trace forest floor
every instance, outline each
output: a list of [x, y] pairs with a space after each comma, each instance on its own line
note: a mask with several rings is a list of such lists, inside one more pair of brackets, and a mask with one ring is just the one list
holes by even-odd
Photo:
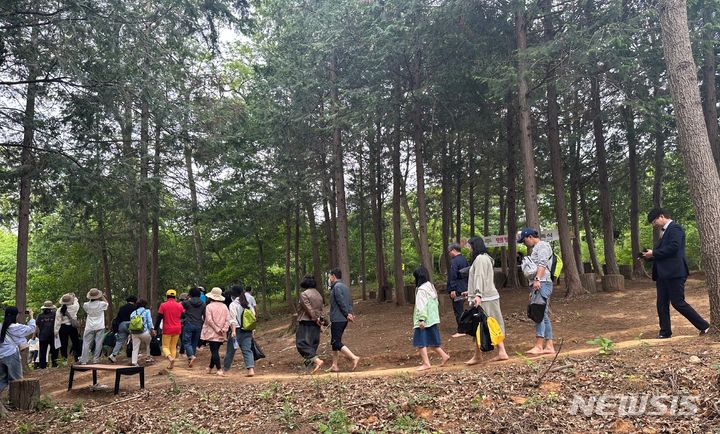
[[[644, 280], [627, 282], [624, 292], [586, 294], [564, 301], [564, 287], [556, 287], [551, 308], [555, 337], [563, 342], [557, 361], [551, 356], [530, 359], [520, 355], [533, 344], [533, 325], [525, 316], [527, 293], [523, 290], [502, 289], [501, 302], [508, 334], [506, 342], [510, 361], [466, 366], [462, 363], [472, 355], [471, 338], [450, 338], [456, 329], [450, 303], [443, 303], [441, 330], [444, 348], [452, 356], [448, 366], [416, 374], [419, 358], [411, 344], [412, 306], [398, 307], [391, 303], [355, 301], [356, 322], [348, 326], [344, 342], [363, 359], [355, 372], [308, 374], [294, 346], [294, 337], [286, 334], [290, 317], [260, 321], [256, 337], [268, 357], [257, 363], [255, 378], [245, 378], [241, 360], [227, 378], [204, 374], [209, 352], [201, 349], [196, 367], [189, 369], [181, 358], [170, 373], [161, 359], [146, 368], [146, 389], [139, 390], [136, 377], [123, 377], [120, 395], [112, 395], [113, 374], [98, 372], [99, 383], [108, 386], [92, 389], [90, 373], [77, 373], [73, 390], [66, 391], [69, 367], [30, 371], [26, 377], [41, 379], [41, 411], [12, 413], [2, 424], [14, 433], [256, 433], [367, 432], [404, 433], [575, 432], [705, 432], [720, 433], [720, 344], [716, 335], [702, 336], [672, 309], [673, 338], [658, 341], [654, 282]], [[701, 275], [692, 275], [686, 286], [686, 298], [705, 318], [709, 316], [708, 296]], [[616, 343], [613, 355], [599, 356], [598, 346], [586, 343], [599, 335]], [[324, 332], [319, 352], [329, 367], [329, 332]]]

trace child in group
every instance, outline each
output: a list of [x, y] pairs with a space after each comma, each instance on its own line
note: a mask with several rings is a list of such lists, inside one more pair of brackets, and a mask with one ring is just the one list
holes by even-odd
[[417, 290], [416, 295], [415, 306], [413, 318], [414, 325], [413, 346], [419, 349], [422, 362], [421, 366], [416, 369], [420, 371], [428, 370], [432, 367], [429, 360], [427, 348], [431, 347], [442, 359], [440, 366], [445, 366], [450, 357], [441, 347], [441, 340], [439, 330], [439, 325], [440, 321], [437, 292], [433, 284], [429, 280], [429, 274], [427, 270], [424, 266], [419, 266], [413, 273]]

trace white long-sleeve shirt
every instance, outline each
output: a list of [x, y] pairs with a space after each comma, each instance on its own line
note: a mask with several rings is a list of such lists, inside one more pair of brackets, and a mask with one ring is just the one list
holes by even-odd
[[84, 302], [83, 308], [87, 314], [87, 317], [85, 327], [85, 331], [105, 330], [105, 320], [104, 313], [108, 306], [107, 301], [97, 300], [92, 300], [94, 301]]
[[56, 310], [56, 314], [54, 328], [54, 334], [58, 336], [61, 325], [72, 325], [70, 318], [77, 320], [77, 314], [80, 307], [78, 301], [76, 297], [74, 297], [73, 303], [67, 306], [66, 316], [60, 312], [62, 307]]

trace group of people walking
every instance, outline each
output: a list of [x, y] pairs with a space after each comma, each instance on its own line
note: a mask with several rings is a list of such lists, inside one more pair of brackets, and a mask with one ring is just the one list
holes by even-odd
[[[168, 361], [167, 369], [173, 369], [177, 358], [178, 346], [186, 354], [188, 367], [193, 368], [199, 346], [207, 345], [211, 355], [206, 372], [224, 376], [231, 370], [235, 354], [240, 349], [247, 376], [253, 376], [257, 348], [253, 339], [256, 322], [255, 301], [249, 289], [237, 284], [225, 292], [217, 286], [205, 295], [203, 288], [195, 287], [179, 297], [174, 289], [168, 289], [154, 321], [147, 301], [130, 295], [111, 324], [116, 340], [108, 359], [114, 364], [124, 344], [132, 342], [131, 364], [137, 367], [141, 346], [150, 354], [151, 340], [161, 335], [162, 354]], [[105, 314], [109, 304], [101, 291], [93, 287], [86, 295], [82, 308], [86, 315], [81, 346], [78, 317], [81, 307], [74, 293], [61, 296], [58, 309], [50, 300], [44, 303], [36, 320], [31, 309], [26, 312], [29, 318], [27, 324], [18, 323], [18, 308], [7, 306], [0, 332], [0, 393], [14, 380], [22, 378], [22, 365], [19, 348], [27, 344], [29, 335], [36, 334], [39, 356], [38, 368], [47, 368], [49, 353], [51, 366], [57, 366], [58, 354], [67, 359], [71, 354], [79, 364], [99, 363], [106, 333]], [[341, 359], [347, 360], [350, 370], [356, 370], [360, 359], [342, 340], [348, 324], [354, 321], [352, 297], [339, 268], [329, 273], [329, 320], [324, 315], [324, 301], [313, 275], [306, 275], [300, 284], [303, 289], [298, 301], [297, 316], [296, 348], [313, 374], [325, 364], [318, 354], [322, 330], [329, 327], [332, 358], [331, 372], [339, 372]], [[708, 333], [710, 325], [684, 299], [684, 286], [688, 273], [684, 250], [685, 236], [681, 226], [671, 220], [667, 210], [652, 209], [647, 221], [661, 231], [661, 239], [656, 247], [641, 254], [644, 259], [653, 261], [653, 277], [657, 286], [657, 308], [660, 325], [659, 339], [671, 337], [669, 306], [673, 306], [699, 330], [701, 335]], [[449, 246], [450, 266], [448, 271], [447, 294], [451, 298], [458, 329], [453, 338], [469, 334], [462, 326], [463, 315], [472, 308], [497, 322], [498, 335], [507, 336], [500, 304], [500, 294], [495, 286], [493, 262], [481, 237], [472, 237], [466, 242], [472, 256], [470, 262], [461, 254], [461, 245], [454, 243]], [[524, 257], [520, 266], [529, 283], [530, 300], [544, 305], [543, 313], [536, 318], [534, 343], [526, 355], [555, 354], [554, 339], [549, 307], [553, 289], [553, 262], [557, 259], [550, 244], [542, 240], [537, 229], [525, 228], [518, 233], [517, 242], [525, 245], [531, 253]], [[451, 357], [442, 349], [439, 327], [439, 296], [424, 266], [414, 269], [416, 293], [413, 317], [413, 346], [417, 348], [421, 362], [417, 370], [431, 369], [428, 348], [437, 353], [445, 366]], [[480, 362], [481, 346], [473, 336], [473, 356], [464, 363], [471, 366]], [[504, 342], [501, 338], [496, 344], [497, 354], [491, 361], [508, 360]], [[219, 357], [223, 342], [226, 346], [224, 358]]]

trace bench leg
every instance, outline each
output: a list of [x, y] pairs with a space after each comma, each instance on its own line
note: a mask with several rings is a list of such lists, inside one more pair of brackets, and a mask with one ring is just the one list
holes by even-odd
[[73, 367], [72, 366], [70, 372], [69, 377], [68, 390], [71, 390], [73, 384], [74, 376], [74, 372], [75, 372]]
[[141, 369], [139, 373], [140, 381], [140, 385], [141, 389], [144, 389], [145, 384], [144, 369]]
[[93, 381], [93, 385], [96, 385], [97, 383], [97, 371], [95, 370], [92, 371]]
[[120, 381], [121, 375], [120, 373], [116, 371], [115, 386], [114, 390], [114, 394], [117, 395], [119, 392]]

